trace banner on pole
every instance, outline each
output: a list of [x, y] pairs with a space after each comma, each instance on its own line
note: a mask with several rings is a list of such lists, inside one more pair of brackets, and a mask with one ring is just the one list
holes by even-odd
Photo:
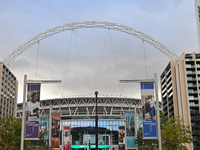
[[26, 124], [26, 133], [25, 140], [38, 140], [39, 138], [39, 122], [37, 121], [27, 121]]
[[126, 114], [125, 112], [126, 120], [126, 140], [127, 138], [126, 142], [127, 140], [126, 146], [127, 144], [127, 148], [135, 148], [135, 126], [134, 119], [135, 121], [134, 116], [134, 112], [127, 112]]
[[28, 84], [27, 92], [27, 96], [26, 109], [26, 132], [25, 139], [28, 140], [38, 140], [39, 138], [39, 118], [40, 112], [39, 114], [40, 106], [40, 89], [41, 85], [39, 84]]
[[70, 150], [70, 127], [64, 127], [63, 130], [64, 134], [63, 143], [63, 149], [66, 150]]
[[125, 139], [126, 141], [125, 136], [125, 126], [118, 126], [118, 138], [119, 150], [125, 150]]
[[143, 115], [143, 136], [144, 138], [148, 138], [157, 137], [156, 122], [155, 107], [154, 90], [154, 83], [141, 83], [141, 100]]
[[49, 134], [49, 127], [48, 129], [49, 123], [49, 121], [47, 117], [40, 119], [39, 124], [39, 132], [41, 137], [44, 138], [45, 141], [48, 141], [49, 137], [48, 132]]
[[60, 113], [53, 113], [52, 116], [52, 127], [51, 131], [52, 129], [51, 142], [51, 146], [54, 148], [60, 148], [60, 120], [61, 116]]
[[137, 116], [137, 131], [138, 133], [139, 128], [143, 128], [143, 117], [141, 116]]

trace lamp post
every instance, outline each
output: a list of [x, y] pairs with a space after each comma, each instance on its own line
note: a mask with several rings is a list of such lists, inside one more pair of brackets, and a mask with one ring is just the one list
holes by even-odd
[[97, 109], [97, 99], [98, 91], [95, 91], [96, 101], [96, 114], [95, 119], [96, 125], [95, 123], [96, 126], [95, 127], [96, 141], [96, 150], [98, 150], [98, 122]]

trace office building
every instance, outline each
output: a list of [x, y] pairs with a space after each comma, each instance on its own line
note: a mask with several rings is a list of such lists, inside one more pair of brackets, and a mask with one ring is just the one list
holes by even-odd
[[183, 119], [184, 123], [189, 126], [192, 131], [192, 135], [194, 140], [194, 142], [190, 144], [187, 144], [187, 148], [197, 150], [195, 149], [200, 149], [198, 146], [197, 142], [199, 142], [199, 133], [197, 132], [199, 128], [196, 122], [197, 118], [199, 115], [199, 111], [200, 107], [199, 106], [200, 84], [200, 54], [193, 53], [191, 54], [187, 54], [183, 53], [178, 60], [170, 61], [169, 63], [163, 72], [160, 77], [161, 85], [161, 90], [163, 109], [164, 116], [168, 117], [175, 116], [175, 117], [180, 116], [181, 119]]
[[18, 86], [18, 82], [16, 78], [13, 74], [4, 64], [0, 62], [0, 87], [1, 91], [0, 98], [0, 119], [8, 115], [11, 115], [16, 116], [17, 98]]

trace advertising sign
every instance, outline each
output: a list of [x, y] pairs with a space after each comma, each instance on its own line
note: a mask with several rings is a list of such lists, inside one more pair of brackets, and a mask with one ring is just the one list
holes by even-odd
[[27, 92], [27, 96], [26, 111], [26, 136], [25, 134], [26, 140], [38, 140], [39, 138], [39, 119], [40, 99], [40, 84], [28, 84]]
[[125, 150], [125, 126], [118, 126], [118, 138], [119, 150]]
[[144, 120], [143, 123], [143, 137], [157, 137], [156, 122], [156, 120]]
[[143, 128], [143, 117], [141, 116], [137, 116], [137, 130], [138, 132], [139, 128]]
[[46, 118], [42, 118], [42, 120], [40, 117], [39, 128], [39, 132], [41, 137], [45, 139], [45, 141], [48, 141], [48, 139], [49, 127], [48, 129], [49, 123], [48, 118], [44, 117]]
[[53, 113], [52, 116], [52, 129], [50, 130], [52, 130], [51, 134], [52, 132], [51, 139], [51, 146], [54, 148], [60, 148], [60, 117], [61, 117], [60, 113]]
[[134, 116], [134, 112], [128, 112], [125, 114], [126, 118], [126, 137], [127, 141], [126, 145], [127, 143], [127, 148], [135, 148], [135, 129]]
[[26, 136], [25, 137], [27, 141], [28, 139], [31, 140], [37, 139], [38, 141], [39, 135], [39, 125], [38, 121], [27, 121], [26, 124]]
[[141, 99], [143, 115], [143, 137], [157, 137], [156, 124], [155, 107], [154, 90], [154, 83], [141, 83]]
[[62, 128], [64, 129], [63, 133], [64, 131], [63, 145], [64, 143], [63, 148], [65, 150], [70, 150], [70, 127], [66, 127]]
[[127, 148], [131, 148], [129, 149], [135, 148], [135, 136], [127, 136]]

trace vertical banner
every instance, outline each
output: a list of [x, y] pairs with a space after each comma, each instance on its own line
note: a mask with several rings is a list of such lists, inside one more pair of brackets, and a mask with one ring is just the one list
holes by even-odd
[[41, 119], [40, 118], [39, 126], [39, 130], [40, 136], [42, 139], [43, 137], [45, 141], [48, 141], [48, 136], [49, 130], [48, 125], [49, 127], [49, 121], [47, 121], [47, 118], [43, 119], [45, 118]]
[[135, 132], [138, 132], [139, 128], [143, 128], [143, 117], [141, 116], [137, 116], [137, 131]]
[[25, 139], [28, 140], [38, 140], [39, 138], [39, 119], [40, 99], [40, 89], [41, 85], [39, 84], [28, 84], [27, 92], [27, 96], [26, 111], [26, 130]]
[[64, 127], [63, 130], [64, 128], [63, 133], [64, 131], [63, 145], [63, 150], [70, 150], [70, 127]]
[[118, 126], [118, 138], [119, 150], [125, 150], [125, 126]]
[[52, 129], [51, 142], [51, 146], [54, 148], [60, 148], [60, 117], [61, 119], [60, 113], [53, 113], [52, 116], [52, 127], [51, 131]]
[[134, 112], [128, 112], [125, 114], [126, 118], [126, 141], [127, 141], [126, 145], [128, 145], [125, 147], [130, 148], [135, 148], [135, 129], [134, 116]]
[[148, 138], [157, 137], [156, 123], [155, 108], [154, 90], [154, 83], [141, 83], [141, 99], [143, 115], [143, 136], [144, 138]]

